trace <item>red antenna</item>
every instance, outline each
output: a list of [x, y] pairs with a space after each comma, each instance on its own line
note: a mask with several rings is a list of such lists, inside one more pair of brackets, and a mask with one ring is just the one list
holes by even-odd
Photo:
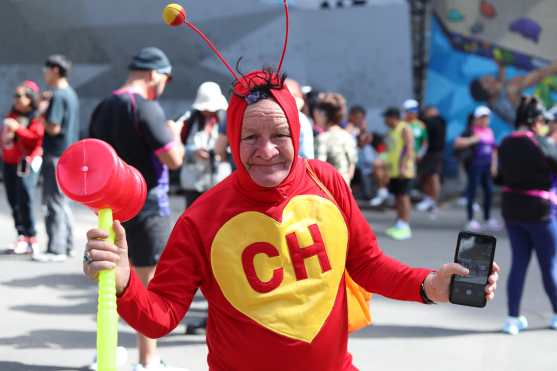
[[285, 19], [286, 23], [285, 32], [285, 37], [283, 45], [282, 53], [280, 61], [277, 70], [277, 76], [280, 76], [280, 74], [282, 67], [287, 48], [288, 41], [289, 35], [289, 14], [287, 0], [283, 0], [283, 3], [285, 11]]
[[192, 23], [188, 21], [185, 9], [181, 5], [173, 3], [168, 5], [164, 8], [162, 16], [164, 21], [170, 26], [175, 27], [180, 25], [185, 24], [199, 35], [207, 44], [210, 48], [216, 55], [232, 75], [236, 81], [240, 81], [237, 75], [228, 62], [222, 55], [209, 38], [200, 30]]
[[236, 81], [240, 81], [240, 80], [237, 75], [228, 62], [222, 55], [207, 36], [192, 23], [186, 20], [185, 24], [201, 36], [202, 38], [208, 45], [229, 71], [235, 79]]
[[[185, 24], [201, 37], [229, 71], [236, 81], [240, 82], [241, 81], [234, 70], [228, 62], [222, 55], [209, 38], [199, 29], [192, 23], [187, 20], [186, 12], [181, 5], [174, 3], [166, 6], [163, 11], [163, 20], [170, 26], [176, 27]], [[286, 24], [285, 37], [283, 45], [281, 58], [277, 70], [277, 76], [280, 76], [280, 74], [285, 56], [288, 42], [289, 32], [289, 16], [287, 0], [283, 0], [284, 10], [285, 8]]]

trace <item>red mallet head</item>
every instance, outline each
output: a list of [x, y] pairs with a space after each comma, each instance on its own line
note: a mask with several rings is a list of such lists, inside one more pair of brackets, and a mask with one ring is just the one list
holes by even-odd
[[181, 5], [174, 3], [167, 5], [164, 9], [162, 15], [163, 20], [167, 25], [175, 27], [183, 24], [186, 20], [186, 13], [184, 9]]
[[112, 209], [114, 220], [125, 221], [132, 219], [143, 207], [147, 193], [147, 187], [144, 179], [137, 170], [120, 159], [112, 147], [105, 142], [95, 139], [86, 139], [74, 143], [64, 151], [56, 167], [56, 178], [61, 189], [67, 197], [96, 211], [103, 208], [108, 208]]

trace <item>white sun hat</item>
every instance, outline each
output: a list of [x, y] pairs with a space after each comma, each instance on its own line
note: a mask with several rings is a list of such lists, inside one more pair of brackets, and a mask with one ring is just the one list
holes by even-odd
[[479, 118], [485, 116], [490, 116], [491, 112], [491, 110], [486, 106], [479, 106], [475, 109], [474, 114], [474, 118]]
[[226, 110], [228, 107], [228, 103], [226, 98], [223, 94], [218, 84], [212, 81], [208, 81], [201, 84], [198, 89], [197, 93], [196, 98], [192, 106], [192, 108], [199, 111], [203, 111], [216, 112], [220, 110]]

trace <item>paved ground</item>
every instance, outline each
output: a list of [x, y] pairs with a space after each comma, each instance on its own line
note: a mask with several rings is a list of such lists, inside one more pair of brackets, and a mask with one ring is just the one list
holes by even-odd
[[[506, 294], [502, 285], [494, 302], [482, 310], [448, 305], [425, 306], [420, 304], [398, 302], [376, 297], [371, 302], [376, 325], [351, 336], [350, 349], [354, 356], [356, 365], [362, 370], [426, 370], [431, 371], [462, 370], [549, 371], [557, 369], [557, 332], [546, 329], [552, 311], [543, 291], [538, 266], [534, 263], [530, 268], [522, 310], [530, 319], [531, 329], [515, 337], [504, 335], [499, 332], [505, 313]], [[74, 258], [63, 263], [42, 264], [31, 262], [28, 258], [0, 254], [0, 371], [38, 371], [79, 370], [88, 364], [94, 352], [95, 334], [96, 288], [82, 276], [80, 258]], [[381, 233], [393, 218], [392, 212], [366, 212], [369, 221], [378, 233], [381, 245], [387, 253], [416, 266], [436, 267], [452, 259], [456, 236], [463, 221], [465, 211], [449, 205], [443, 208], [438, 219], [432, 220], [424, 215], [415, 214], [414, 232], [415, 238], [407, 242], [392, 242]], [[206, 347], [202, 336], [184, 336], [184, 327], [180, 327], [161, 341], [161, 352], [167, 363], [195, 370], [206, 370]], [[7, 247], [15, 237], [4, 196], [4, 190], [0, 184], [0, 249]], [[95, 224], [95, 217], [86, 209], [74, 204], [79, 252], [83, 249], [85, 231]], [[509, 266], [508, 240], [502, 234], [499, 239], [496, 258], [504, 270], [503, 283]], [[130, 348], [130, 361], [127, 370], [136, 357], [134, 336], [129, 327], [121, 324], [120, 344]], [[183, 200], [177, 196], [173, 200], [176, 215], [183, 204]], [[44, 237], [44, 229], [41, 225], [40, 233]]]

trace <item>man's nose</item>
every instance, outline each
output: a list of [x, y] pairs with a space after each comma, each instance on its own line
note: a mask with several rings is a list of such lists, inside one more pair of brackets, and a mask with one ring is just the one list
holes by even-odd
[[257, 153], [258, 156], [264, 159], [268, 159], [272, 158], [278, 154], [278, 151], [275, 144], [270, 140], [268, 139], [261, 139], [258, 144]]

